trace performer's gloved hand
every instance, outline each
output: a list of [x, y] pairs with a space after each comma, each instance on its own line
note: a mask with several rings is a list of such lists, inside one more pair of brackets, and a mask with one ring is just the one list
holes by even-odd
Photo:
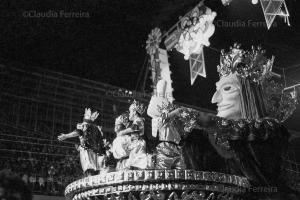
[[63, 134], [63, 133], [59, 135], [57, 139], [60, 141], [62, 141], [66, 139], [67, 139], [67, 138], [66, 134]]

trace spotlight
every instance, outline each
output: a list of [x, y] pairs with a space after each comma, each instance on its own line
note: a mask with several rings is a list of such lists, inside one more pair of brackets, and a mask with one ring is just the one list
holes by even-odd
[[258, 0], [252, 0], [252, 4], [254, 4], [254, 5], [258, 3]]
[[233, 0], [221, 0], [223, 5], [226, 6], [228, 6], [231, 2]]

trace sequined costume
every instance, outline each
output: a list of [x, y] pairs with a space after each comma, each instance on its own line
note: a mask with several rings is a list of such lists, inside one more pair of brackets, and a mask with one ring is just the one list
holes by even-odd
[[79, 147], [77, 149], [79, 152], [81, 165], [84, 173], [87, 177], [95, 174], [99, 172], [106, 172], [109, 168], [107, 164], [107, 157], [108, 149], [110, 148], [110, 144], [107, 138], [102, 131], [101, 128], [94, 123], [97, 118], [99, 114], [98, 112], [92, 112], [90, 108], [86, 108], [85, 111], [82, 123], [78, 123], [76, 128], [73, 132], [66, 134], [62, 134], [58, 136], [58, 141], [62, 141], [69, 138], [79, 137], [80, 143]]
[[128, 113], [125, 113], [116, 118], [115, 123], [115, 131], [117, 135], [113, 142], [112, 148], [112, 152], [114, 157], [117, 161], [116, 170], [120, 170], [129, 169], [129, 167], [130, 167], [128, 163], [130, 151], [131, 140], [131, 136], [129, 135], [118, 135], [119, 131], [123, 130], [129, 127], [130, 123], [129, 124]]
[[176, 108], [171, 105], [166, 98], [156, 96], [152, 96], [147, 111], [148, 115], [152, 117], [152, 135], [158, 138], [159, 143], [156, 147], [156, 168], [161, 169], [184, 169], [185, 165], [182, 152], [182, 147], [179, 145], [182, 139], [180, 134], [183, 130], [182, 125], [179, 120], [175, 117], [169, 117], [168, 114], [169, 113]]
[[88, 128], [84, 131], [83, 131], [79, 129], [74, 130], [80, 135], [79, 137], [80, 141], [80, 145], [78, 148], [80, 155], [80, 160], [83, 171], [85, 172], [88, 170], [98, 171], [103, 170], [106, 166], [106, 156], [105, 154], [106, 150], [103, 143], [103, 136], [96, 125], [92, 124], [87, 124]]
[[114, 158], [117, 160], [116, 169], [116, 170], [120, 170], [129, 169], [130, 167], [128, 163], [130, 150], [129, 148], [131, 143], [131, 138], [129, 135], [126, 135], [122, 136], [118, 136], [113, 142], [113, 150], [112, 148]]
[[131, 138], [130, 135], [125, 135], [123, 136], [118, 136], [114, 139], [113, 144], [113, 149], [112, 149], [114, 157], [117, 159], [120, 159], [125, 158], [129, 156], [129, 147], [131, 142]]
[[181, 126], [180, 122], [175, 119], [171, 119], [167, 117], [167, 113], [163, 113], [160, 119], [159, 125], [158, 132], [159, 143], [156, 148], [157, 155], [156, 162], [156, 168], [169, 169], [185, 169], [185, 165], [182, 153], [182, 146], [180, 146], [181, 138], [179, 131], [181, 130], [179, 126]]
[[131, 134], [131, 144], [129, 147], [130, 152], [129, 157], [129, 166], [141, 169], [146, 169], [148, 165], [148, 157], [146, 153], [146, 143], [144, 139], [143, 140], [144, 132], [144, 119], [140, 117], [137, 117], [133, 122], [131, 126], [131, 128], [136, 131], [132, 133]]
[[146, 143], [144, 139], [143, 140], [144, 134], [144, 118], [142, 118], [142, 114], [143, 114], [145, 110], [144, 105], [138, 101], [134, 100], [130, 106], [129, 107], [129, 113], [128, 118], [132, 123], [129, 127], [125, 129], [118, 132], [118, 135], [122, 136], [126, 135], [130, 136], [131, 142], [130, 140], [130, 145], [128, 146], [129, 154], [128, 162], [125, 164], [130, 167], [128, 168], [135, 169], [146, 169], [149, 165], [148, 159], [149, 157], [146, 152]]

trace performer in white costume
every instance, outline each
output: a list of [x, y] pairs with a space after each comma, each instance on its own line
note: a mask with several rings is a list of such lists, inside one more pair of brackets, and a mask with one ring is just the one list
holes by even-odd
[[165, 93], [167, 84], [165, 80], [160, 80], [157, 84], [157, 93], [152, 96], [147, 110], [147, 114], [152, 118], [152, 133], [153, 137], [158, 137], [159, 143], [156, 147], [156, 168], [161, 169], [185, 169], [185, 164], [183, 158], [182, 152], [182, 148], [179, 143], [183, 140], [181, 135], [183, 131], [182, 124], [177, 118], [180, 114], [182, 108], [177, 108], [170, 102], [168, 100]]
[[113, 142], [112, 148], [112, 152], [114, 157], [117, 161], [116, 170], [121, 170], [128, 169], [130, 168], [129, 163], [129, 158], [131, 141], [131, 137], [129, 134], [123, 135], [119, 135], [120, 131], [124, 130], [129, 127], [130, 124], [129, 119], [128, 113], [124, 113], [122, 114], [116, 118], [115, 122], [115, 126], [114, 130], [117, 135]]
[[146, 154], [146, 143], [144, 139], [143, 140], [144, 132], [144, 118], [142, 118], [142, 114], [144, 113], [145, 109], [143, 104], [139, 102], [134, 100], [132, 104], [130, 105], [129, 110], [129, 120], [133, 122], [132, 123], [128, 128], [119, 132], [118, 135], [130, 135], [131, 139], [131, 143], [129, 147], [130, 152], [129, 155], [128, 165], [133, 169], [137, 168], [138, 169], [146, 169], [149, 165], [149, 155]]

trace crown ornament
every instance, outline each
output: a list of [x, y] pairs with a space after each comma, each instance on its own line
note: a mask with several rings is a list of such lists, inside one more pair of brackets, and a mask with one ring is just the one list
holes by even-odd
[[241, 49], [241, 44], [235, 43], [227, 53], [225, 50], [221, 50], [220, 65], [217, 66], [217, 70], [220, 76], [227, 76], [231, 73], [236, 73], [240, 77], [245, 79], [247, 78], [253, 82], [260, 82], [264, 79], [271, 76], [272, 72], [272, 68], [274, 61], [274, 56], [269, 60], [265, 55], [265, 51], [260, 46], [256, 47], [252, 46], [252, 50], [250, 51], [245, 50]]
[[100, 114], [96, 111], [97, 112], [92, 112], [90, 108], [85, 108], [85, 111], [83, 120], [89, 122], [94, 122], [97, 118], [99, 115]]
[[143, 104], [138, 101], [134, 100], [130, 106], [129, 108], [129, 112], [130, 110], [135, 111], [141, 115], [144, 113], [146, 108], [145, 108], [144, 104]]

